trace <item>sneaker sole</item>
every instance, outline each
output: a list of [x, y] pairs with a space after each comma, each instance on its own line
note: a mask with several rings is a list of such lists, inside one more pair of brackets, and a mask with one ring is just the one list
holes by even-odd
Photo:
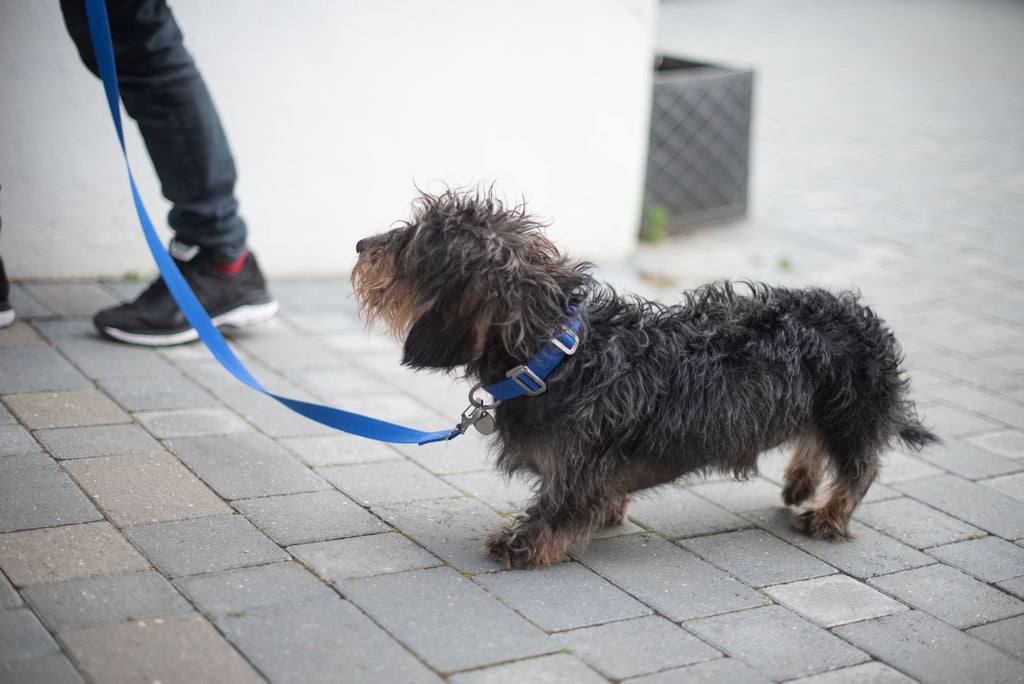
[[[171, 333], [134, 333], [111, 327], [103, 327], [102, 332], [109, 337], [126, 343], [144, 346], [174, 346], [194, 341], [200, 338], [197, 331], [193, 328]], [[217, 328], [223, 327], [240, 328], [250, 327], [270, 320], [277, 314], [279, 306], [276, 299], [266, 303], [242, 306], [210, 319]]]
[[6, 327], [10, 325], [14, 322], [16, 316], [13, 309], [7, 309], [9, 310], [0, 311], [0, 328]]

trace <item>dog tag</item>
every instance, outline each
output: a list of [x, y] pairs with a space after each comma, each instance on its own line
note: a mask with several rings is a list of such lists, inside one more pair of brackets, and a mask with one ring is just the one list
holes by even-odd
[[489, 435], [493, 433], [496, 426], [493, 417], [485, 410], [479, 410], [482, 412], [473, 424], [474, 428], [482, 435]]

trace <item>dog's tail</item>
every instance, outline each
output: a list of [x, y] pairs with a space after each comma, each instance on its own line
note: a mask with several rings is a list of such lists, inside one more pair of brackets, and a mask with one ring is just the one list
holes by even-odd
[[898, 438], [908, 447], [916, 451], [918, 451], [931, 444], [941, 443], [942, 441], [936, 434], [924, 427], [911, 409], [908, 413], [907, 418], [900, 428], [897, 434]]

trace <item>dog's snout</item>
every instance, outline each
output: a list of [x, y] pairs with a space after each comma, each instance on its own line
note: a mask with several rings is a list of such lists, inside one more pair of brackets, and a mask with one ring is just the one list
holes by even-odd
[[369, 245], [371, 241], [371, 237], [358, 240], [355, 247], [357, 254], [358, 254], [363, 252]]

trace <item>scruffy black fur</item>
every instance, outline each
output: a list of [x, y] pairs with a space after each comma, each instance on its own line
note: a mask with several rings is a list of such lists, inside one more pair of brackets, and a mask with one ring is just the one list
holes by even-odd
[[570, 306], [578, 307], [580, 346], [551, 373], [545, 394], [508, 400], [495, 409], [497, 465], [507, 473], [525, 472], [538, 478], [536, 493], [523, 512], [511, 518], [487, 540], [486, 551], [505, 566], [538, 568], [559, 561], [569, 546], [583, 544], [594, 528], [624, 522], [631, 492], [674, 481], [684, 475], [725, 472], [742, 478], [756, 474], [758, 454], [786, 442], [794, 445], [782, 493], [785, 504], [796, 505], [811, 501], [827, 473], [832, 481], [824, 499], [797, 516], [793, 525], [814, 538], [846, 539], [849, 518], [879, 471], [879, 454], [894, 440], [918, 449], [938, 439], [918, 421], [900, 365], [900, 348], [884, 324], [851, 293], [833, 294], [820, 289], [788, 289], [753, 283], [705, 285], [671, 306], [619, 294], [594, 280], [588, 264], [569, 260], [543, 235], [543, 226], [521, 207], [507, 207], [488, 192], [473, 190], [420, 196], [411, 220], [386, 233], [360, 241], [353, 282], [360, 309], [369, 322], [383, 321], [404, 345], [403, 364], [419, 369], [462, 370], [470, 380], [491, 384], [503, 379], [508, 370], [531, 359], [554, 334]]

